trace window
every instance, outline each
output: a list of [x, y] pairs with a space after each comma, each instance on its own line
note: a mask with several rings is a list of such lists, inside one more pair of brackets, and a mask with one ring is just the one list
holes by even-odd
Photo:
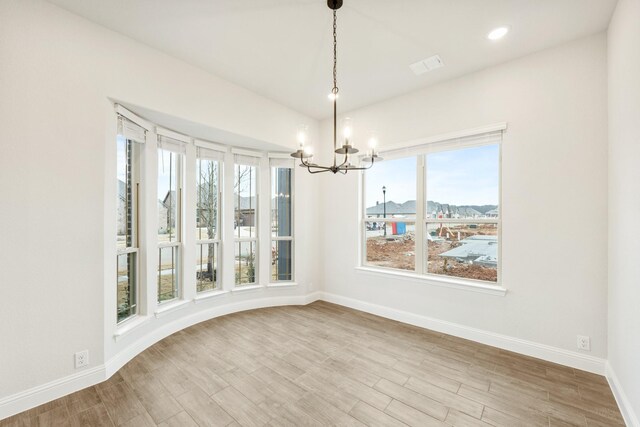
[[271, 159], [271, 274], [270, 282], [293, 281], [293, 201], [292, 197], [293, 181], [293, 161], [280, 159]]
[[196, 170], [196, 195], [197, 199], [196, 214], [196, 282], [197, 292], [205, 292], [220, 289], [220, 215], [221, 187], [220, 183], [221, 171], [222, 153], [204, 148], [199, 147], [197, 151]]
[[431, 153], [426, 156], [426, 190], [427, 198], [426, 207], [427, 267], [428, 273], [492, 282], [498, 282], [498, 231], [500, 150], [497, 144]]
[[257, 283], [257, 255], [258, 233], [257, 227], [258, 223], [257, 208], [257, 168], [260, 158], [240, 155], [236, 154], [234, 168], [234, 229], [235, 251], [235, 285], [240, 286]]
[[138, 208], [140, 172], [140, 143], [145, 142], [145, 133], [143, 129], [119, 115], [118, 120], [117, 153], [117, 277], [117, 322], [121, 322], [130, 318], [138, 313], [138, 281], [139, 229]]
[[367, 172], [366, 179], [365, 203], [367, 207], [365, 212], [366, 264], [382, 267], [414, 271], [416, 254], [416, 207], [417, 157], [408, 157], [376, 163], [375, 168]]
[[[384, 161], [364, 173], [363, 265], [409, 271], [423, 274], [494, 283], [499, 282], [500, 226], [500, 154], [501, 132], [433, 144], [407, 152], [413, 156]], [[393, 158], [395, 153], [388, 153], [388, 157]]]
[[163, 136], [158, 136], [158, 180], [157, 184], [158, 192], [158, 269], [157, 283], [158, 287], [158, 302], [160, 303], [178, 298], [180, 294], [180, 285], [182, 202], [182, 178], [183, 148], [182, 143]]

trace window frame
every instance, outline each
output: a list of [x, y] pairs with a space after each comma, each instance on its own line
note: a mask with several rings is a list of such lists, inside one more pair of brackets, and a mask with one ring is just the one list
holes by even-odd
[[[485, 132], [471, 133], [453, 138], [441, 138], [421, 145], [417, 145], [382, 154], [385, 160], [393, 160], [412, 157], [416, 157], [416, 212], [415, 219], [397, 218], [385, 218], [368, 219], [366, 212], [366, 171], [360, 172], [360, 211], [358, 220], [359, 238], [359, 248], [357, 269], [362, 271], [402, 277], [421, 279], [436, 284], [453, 287], [472, 288], [502, 295], [506, 293], [502, 278], [502, 155], [503, 142], [502, 134], [507, 125], [503, 127]], [[436, 153], [488, 146], [498, 145], [498, 218], [432, 218], [427, 218], [426, 207], [428, 198], [427, 189], [427, 155]], [[497, 224], [498, 247], [497, 280], [493, 282], [432, 273], [428, 273], [428, 253], [427, 224], [436, 222], [461, 224], [468, 223], [477, 224], [482, 223]], [[413, 271], [395, 268], [378, 266], [367, 263], [367, 245], [366, 226], [368, 222], [383, 222], [387, 224], [395, 222], [415, 222], [415, 266]], [[483, 141], [481, 137], [486, 134], [492, 134], [500, 130], [500, 136], [495, 140]]]
[[[160, 156], [163, 150], [177, 156], [175, 171], [176, 183], [176, 215], [175, 222], [176, 226], [175, 241], [163, 242], [157, 242], [158, 258], [156, 281], [156, 301], [158, 307], [180, 300], [184, 296], [183, 281], [183, 265], [182, 261], [183, 253], [183, 231], [184, 201], [183, 196], [184, 176], [186, 157], [184, 151], [175, 151], [162, 147], [162, 143], [159, 138], [159, 144], [157, 148], [157, 155]], [[175, 289], [173, 298], [160, 301], [160, 285], [162, 249], [173, 248], [176, 250], [175, 271]], [[156, 195], [160, 196], [157, 192], [160, 170], [156, 175]], [[169, 186], [169, 192], [171, 192], [171, 186]], [[177, 141], [176, 144], [183, 144]], [[177, 145], [182, 149], [182, 145]]]
[[[220, 291], [223, 289], [222, 276], [222, 269], [223, 263], [221, 255], [224, 253], [222, 249], [222, 229], [223, 223], [221, 215], [224, 211], [222, 208], [224, 193], [223, 171], [224, 165], [224, 158], [223, 154], [217, 159], [210, 157], [202, 156], [203, 147], [196, 147], [196, 175], [201, 167], [201, 161], [209, 161], [217, 163], [217, 185], [216, 226], [215, 239], [200, 239], [196, 235], [195, 244], [196, 256], [200, 253], [199, 251], [202, 245], [215, 244], [215, 259], [217, 260], [215, 272], [216, 276], [213, 289], [198, 291], [198, 284], [199, 280], [197, 274], [201, 269], [201, 265], [196, 265], [196, 277], [195, 284], [197, 296], [202, 296], [208, 293]], [[196, 227], [197, 229], [198, 207], [199, 197], [198, 193], [200, 174], [196, 178]], [[204, 149], [204, 154], [208, 151], [215, 152], [215, 150]]]
[[288, 167], [276, 164], [272, 165], [270, 161], [269, 167], [270, 179], [270, 189], [274, 182], [276, 172], [277, 174], [277, 169], [290, 169], [290, 192], [289, 190], [291, 212], [289, 229], [290, 229], [289, 236], [274, 236], [272, 231], [275, 209], [271, 209], [271, 202], [273, 195], [270, 190], [269, 211], [270, 209], [270, 224], [269, 229], [270, 243], [269, 247], [271, 249], [274, 242], [283, 241], [291, 241], [291, 251], [290, 255], [291, 263], [291, 278], [287, 280], [274, 280], [271, 268], [269, 271], [269, 284], [283, 284], [294, 283], [296, 278], [295, 259], [295, 180], [295, 163]]
[[[254, 165], [249, 162], [243, 163], [241, 158], [235, 158], [233, 165], [233, 174], [234, 178], [233, 183], [233, 187], [235, 190], [236, 183], [236, 179], [239, 175], [236, 171], [236, 166], [242, 166], [252, 168], [255, 172], [255, 204], [253, 217], [254, 223], [254, 228], [253, 237], [238, 237], [234, 227], [233, 237], [234, 249], [234, 272], [233, 289], [243, 289], [250, 287], [259, 286], [260, 280], [259, 276], [260, 268], [259, 244], [260, 242], [260, 203], [259, 199], [260, 177], [260, 173], [261, 167], [259, 161], [256, 161]], [[254, 278], [253, 282], [239, 283], [236, 268], [242, 261], [236, 259], [235, 252], [236, 248], [241, 257], [241, 243], [252, 243], [254, 248], [253, 252]], [[236, 208], [234, 203], [233, 218], [234, 223], [237, 221], [236, 216]], [[251, 190], [248, 195], [251, 197]], [[237, 224], [238, 229], [241, 226]], [[256, 156], [256, 160], [260, 159]], [[235, 191], [233, 196], [236, 196]]]
[[[141, 167], [142, 163], [141, 159], [143, 151], [143, 143], [127, 137], [124, 131], [118, 130], [116, 137], [116, 144], [120, 143], [120, 137], [124, 141], [126, 153], [125, 156], [127, 167], [131, 169], [130, 173], [132, 182], [131, 205], [131, 221], [132, 225], [131, 240], [131, 244], [126, 243], [122, 249], [116, 242], [116, 325], [119, 327], [140, 315], [140, 255], [141, 251], [140, 234], [140, 191], [142, 171]], [[118, 273], [119, 257], [134, 254], [135, 261], [133, 267], [133, 289], [129, 291], [133, 296], [134, 303], [129, 306], [129, 314], [125, 317], [119, 320], [118, 289]], [[132, 126], [137, 126], [135, 123], [127, 122], [128, 118], [118, 115], [119, 127]], [[126, 221], [128, 216], [129, 204], [125, 200], [125, 208], [123, 213]], [[118, 186], [117, 170], [118, 166], [116, 164], [116, 185]], [[131, 276], [130, 266], [127, 272], [127, 277]], [[131, 155], [132, 159], [129, 158], [129, 147], [131, 147]], [[119, 198], [119, 188], [116, 188], [116, 192]], [[143, 129], [144, 138], [146, 138], [146, 133]], [[116, 240], [118, 235], [116, 228]]]

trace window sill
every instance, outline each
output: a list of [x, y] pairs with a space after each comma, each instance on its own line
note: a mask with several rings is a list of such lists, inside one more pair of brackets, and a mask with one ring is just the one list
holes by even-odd
[[236, 286], [230, 290], [232, 291], [230, 292], [238, 292], [256, 290], [264, 288], [264, 286], [256, 284], [256, 285]]
[[393, 271], [361, 266], [362, 267], [356, 267], [356, 271], [363, 273], [375, 275], [383, 277], [391, 277], [409, 280], [418, 280], [431, 285], [449, 288], [482, 293], [499, 296], [505, 296], [508, 290], [501, 286], [488, 285], [450, 278], [443, 278], [431, 275], [430, 276], [406, 272]]
[[294, 282], [276, 282], [272, 283], [268, 283], [267, 288], [275, 288], [275, 289], [279, 288], [283, 288], [294, 287], [298, 286], [298, 283]]
[[123, 337], [128, 334], [135, 329], [145, 324], [151, 320], [151, 316], [143, 316], [139, 315], [134, 318], [124, 322], [122, 324], [118, 325], [116, 331], [114, 335], [114, 340], [118, 341]]
[[158, 318], [162, 317], [170, 313], [178, 310], [184, 308], [189, 305], [191, 301], [183, 300], [177, 300], [179, 301], [174, 301], [158, 306], [158, 308], [155, 312], [155, 317]]
[[229, 291], [219, 290], [214, 290], [212, 291], [206, 292], [196, 296], [193, 301], [197, 304], [229, 293]]

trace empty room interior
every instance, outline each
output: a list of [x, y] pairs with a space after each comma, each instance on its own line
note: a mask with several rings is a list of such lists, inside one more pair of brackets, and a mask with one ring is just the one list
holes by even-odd
[[640, 179], [640, 61], [640, 0], [0, 0], [0, 426], [640, 426]]

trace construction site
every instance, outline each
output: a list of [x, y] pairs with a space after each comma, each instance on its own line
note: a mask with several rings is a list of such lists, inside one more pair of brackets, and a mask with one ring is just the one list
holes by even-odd
[[[428, 223], [426, 236], [427, 248], [427, 264], [426, 269], [427, 273], [492, 282], [497, 282], [498, 241], [498, 229], [496, 224], [448, 224]], [[380, 228], [367, 231], [366, 252], [366, 264], [376, 266], [411, 271], [415, 271], [416, 242], [414, 224], [408, 224], [404, 227], [392, 227], [390, 222], [385, 236], [383, 223]]]

